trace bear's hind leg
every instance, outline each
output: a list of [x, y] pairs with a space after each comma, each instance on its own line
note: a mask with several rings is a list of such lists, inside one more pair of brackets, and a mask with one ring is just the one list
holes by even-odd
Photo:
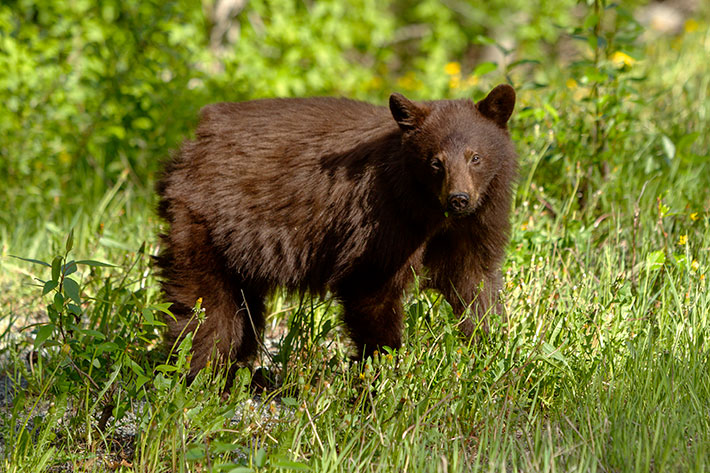
[[[256, 355], [264, 324], [263, 318], [265, 290], [248, 284], [228, 269], [212, 244], [208, 231], [203, 224], [195, 219], [185, 210], [171, 209], [169, 233], [161, 237], [165, 248], [157, 260], [162, 278], [163, 291], [167, 300], [173, 303], [170, 309], [175, 318], [166, 317], [167, 331], [167, 342], [170, 346], [181, 339], [188, 333], [193, 333], [190, 376], [194, 377], [213, 358], [223, 363], [229, 361], [247, 361]], [[201, 324], [192, 310], [198, 299], [202, 299], [201, 306], [204, 311], [204, 320]]]

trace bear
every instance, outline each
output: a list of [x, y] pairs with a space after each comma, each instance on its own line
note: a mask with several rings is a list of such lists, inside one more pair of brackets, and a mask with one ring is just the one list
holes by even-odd
[[[486, 314], [500, 312], [501, 266], [509, 236], [509, 218], [514, 181], [517, 173], [517, 156], [507, 125], [516, 101], [513, 87], [502, 83], [477, 102], [467, 99], [413, 102], [397, 92], [390, 95], [388, 107], [342, 98], [327, 97], [262, 99], [237, 103], [218, 103], [203, 107], [194, 140], [186, 140], [165, 166], [155, 188], [159, 196], [158, 213], [167, 224], [157, 261], [163, 292], [174, 316], [166, 318], [168, 344], [194, 331], [190, 377], [206, 366], [211, 357], [234, 364], [249, 363], [257, 353], [264, 326], [265, 298], [278, 287], [323, 297], [329, 292], [342, 305], [344, 323], [360, 357], [366, 357], [385, 347], [400, 348], [403, 324], [402, 294], [413, 284], [415, 274], [422, 274], [422, 286], [440, 291], [460, 318], [461, 332], [470, 337], [478, 325], [487, 330]], [[199, 298], [206, 315], [199, 328], [192, 310]]]

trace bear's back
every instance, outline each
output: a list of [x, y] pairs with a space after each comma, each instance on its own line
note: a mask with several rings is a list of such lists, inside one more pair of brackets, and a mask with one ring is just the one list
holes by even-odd
[[245, 102], [228, 102], [209, 105], [202, 109], [200, 124], [196, 132], [197, 138], [200, 142], [211, 141], [216, 143], [238, 141], [241, 146], [250, 145], [250, 153], [269, 150], [285, 142], [299, 149], [310, 149], [313, 153], [346, 151], [370, 139], [389, 133], [397, 132], [397, 128], [387, 108], [349, 99], [328, 97], [288, 98], [264, 99]]
[[[269, 99], [238, 103], [218, 103], [203, 108], [195, 140], [186, 142], [168, 174], [164, 194], [174, 201], [179, 201], [208, 226], [214, 242], [229, 263], [246, 277], [276, 282], [281, 285], [320, 288], [332, 284], [348, 271], [367, 252], [374, 251], [372, 239], [385, 220], [389, 223], [397, 219], [394, 203], [387, 200], [392, 187], [382, 181], [397, 175], [401, 134], [388, 109], [353, 100], [332, 98]], [[377, 240], [387, 239], [386, 235], [379, 234]]]

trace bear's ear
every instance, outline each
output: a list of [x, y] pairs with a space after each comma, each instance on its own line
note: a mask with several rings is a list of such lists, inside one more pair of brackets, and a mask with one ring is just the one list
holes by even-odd
[[510, 85], [502, 84], [496, 87], [482, 100], [475, 105], [482, 115], [492, 120], [501, 127], [505, 128], [508, 120], [512, 113], [514, 108], [516, 95], [514, 90]]
[[390, 95], [389, 106], [393, 117], [402, 130], [406, 132], [418, 128], [424, 121], [428, 113], [428, 109], [423, 106], [419, 106], [398, 93], [394, 93]]

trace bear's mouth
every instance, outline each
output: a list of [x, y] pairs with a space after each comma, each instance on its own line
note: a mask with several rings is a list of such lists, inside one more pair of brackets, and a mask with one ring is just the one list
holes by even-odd
[[469, 205], [467, 208], [456, 210], [450, 208], [446, 208], [443, 215], [447, 218], [459, 218], [469, 216], [475, 212], [475, 205]]

